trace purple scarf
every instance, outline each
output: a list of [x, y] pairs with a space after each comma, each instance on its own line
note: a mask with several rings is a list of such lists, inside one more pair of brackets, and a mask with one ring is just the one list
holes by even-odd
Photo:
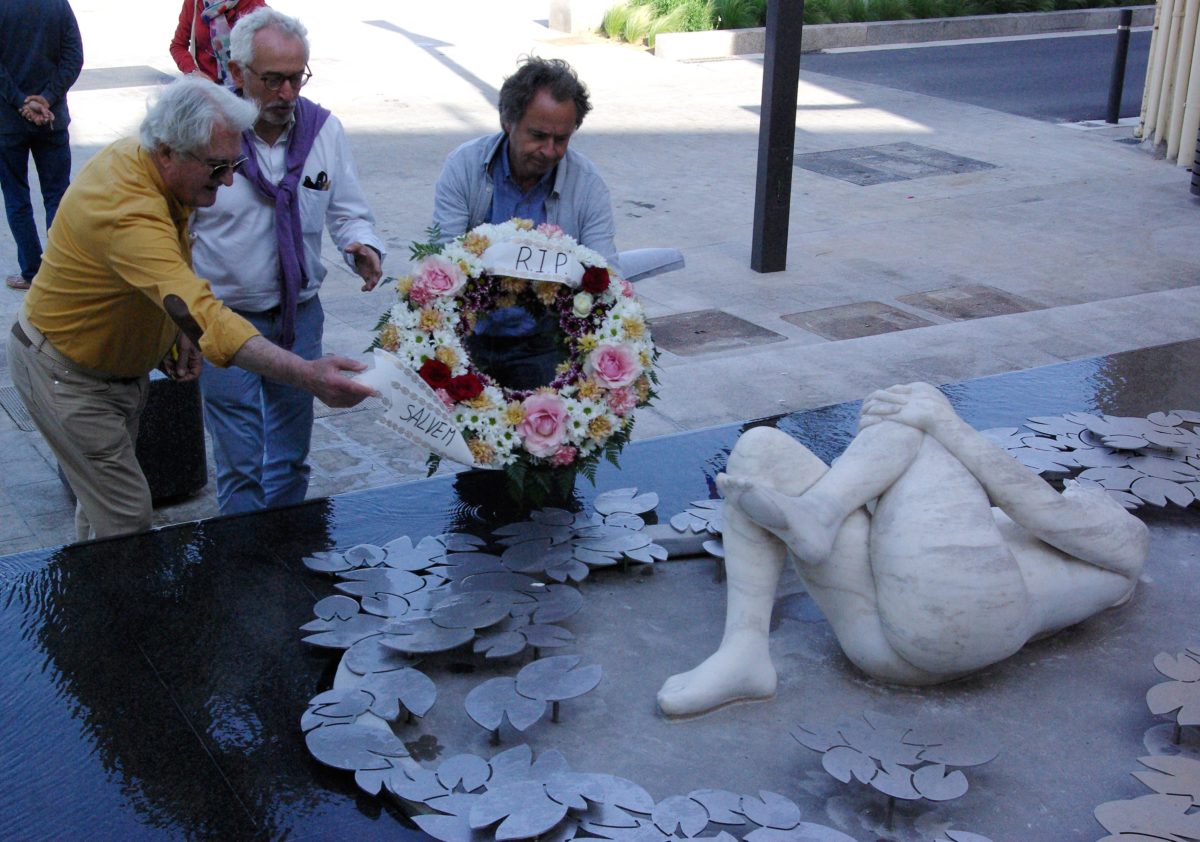
[[261, 194], [275, 203], [275, 229], [280, 265], [280, 303], [282, 318], [280, 345], [289, 351], [295, 342], [294, 325], [300, 289], [307, 287], [309, 279], [304, 263], [304, 249], [298, 193], [303, 167], [318, 133], [331, 112], [307, 99], [299, 97], [295, 111], [295, 119], [288, 142], [285, 160], [285, 174], [278, 185], [271, 184], [263, 174], [256, 157], [253, 128], [243, 132], [242, 142], [243, 152], [247, 159], [242, 168], [242, 173]]

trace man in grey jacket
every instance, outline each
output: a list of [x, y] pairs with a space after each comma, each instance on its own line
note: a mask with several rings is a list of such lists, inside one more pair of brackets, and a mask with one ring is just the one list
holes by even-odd
[[[620, 272], [609, 191], [592, 163], [567, 147], [591, 107], [586, 87], [565, 60], [530, 57], [502, 85], [498, 101], [502, 132], [465, 143], [450, 154], [437, 181], [433, 221], [445, 242], [483, 223], [501, 223], [515, 217], [556, 225], [575, 240], [603, 256], [612, 270]], [[466, 345], [475, 363], [505, 387], [529, 390], [550, 383], [563, 356], [557, 319], [546, 313], [531, 313], [520, 307], [507, 307], [482, 315]]]
[[502, 132], [464, 143], [450, 154], [437, 181], [433, 222], [439, 226], [446, 241], [486, 222], [499, 223], [517, 216], [556, 225], [578, 242], [602, 255], [613, 269], [618, 269], [614, 222], [609, 191], [592, 163], [568, 147], [571, 138], [591, 109], [587, 89], [565, 60], [530, 57], [504, 82], [498, 99]]

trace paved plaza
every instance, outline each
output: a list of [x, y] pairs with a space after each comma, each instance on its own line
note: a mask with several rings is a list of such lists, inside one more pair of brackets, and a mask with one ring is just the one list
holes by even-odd
[[[671, 246], [681, 249], [688, 267], [638, 284], [662, 348], [659, 403], [639, 415], [635, 438], [647, 438], [860, 398], [872, 389], [919, 379], [939, 384], [1200, 337], [1200, 254], [1189, 174], [1132, 141], [1132, 126], [1084, 127], [1049, 123], [864, 83], [801, 71], [788, 270], [763, 276], [749, 269], [762, 57], [672, 63], [630, 47], [547, 29], [547, 2], [344, 0], [334, 14], [315, 0], [283, 0], [273, 5], [310, 23], [314, 78], [305, 94], [330, 108], [345, 123], [379, 230], [391, 249], [384, 272], [402, 273], [410, 241], [421, 238], [432, 208], [433, 184], [446, 153], [463, 141], [497, 129], [495, 101], [500, 82], [523, 53], [565, 58], [591, 87], [594, 110], [572, 144], [598, 164], [612, 191], [620, 248]], [[85, 46], [85, 73], [70, 96], [75, 168], [113, 139], [134, 133], [152, 87], [175, 75], [167, 50], [177, 4], [136, 0], [114, 15], [109, 0], [75, 0]], [[0, 555], [70, 541], [73, 509], [43, 441], [0, 411]], [[393, 435], [366, 409], [320, 413], [314, 440], [312, 497], [397, 483], [424, 476], [425, 455]], [[337, 255], [328, 250], [326, 351], [356, 355], [368, 346], [377, 316], [391, 301], [387, 287], [365, 295]], [[215, 515], [211, 483], [199, 496], [156, 512], [159, 525]], [[23, 293], [0, 290], [0, 321], [13, 321]], [[6, 230], [0, 236], [0, 262], [15, 269], [15, 248]], [[0, 347], [0, 388], [10, 385]]]

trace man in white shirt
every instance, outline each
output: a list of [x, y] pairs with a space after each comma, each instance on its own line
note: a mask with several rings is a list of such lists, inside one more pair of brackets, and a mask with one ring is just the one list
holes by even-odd
[[[341, 123], [329, 112], [298, 94], [309, 78], [307, 30], [298, 20], [264, 7], [239, 20], [231, 36], [230, 73], [244, 97], [259, 106], [259, 119], [242, 137], [244, 161], [229, 188], [220, 192], [213, 207], [198, 209], [191, 226], [194, 235], [193, 260], [196, 273], [209, 280], [216, 296], [252, 323], [268, 339], [308, 360], [322, 356], [323, 310], [317, 293], [327, 272], [320, 259], [322, 229], [326, 227], [351, 268], [364, 280], [362, 291], [372, 290], [380, 278], [384, 249], [373, 225]], [[240, 369], [220, 369], [206, 364], [201, 381], [205, 403], [205, 421], [213, 441], [219, 506], [223, 515], [300, 502], [307, 493], [313, 408], [310, 394]]]

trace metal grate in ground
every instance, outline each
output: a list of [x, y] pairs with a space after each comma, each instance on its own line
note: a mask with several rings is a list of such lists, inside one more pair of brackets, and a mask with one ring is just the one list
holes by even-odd
[[15, 423], [18, 429], [31, 432], [35, 430], [34, 424], [19, 395], [13, 386], [0, 387], [0, 406], [5, 410]]

